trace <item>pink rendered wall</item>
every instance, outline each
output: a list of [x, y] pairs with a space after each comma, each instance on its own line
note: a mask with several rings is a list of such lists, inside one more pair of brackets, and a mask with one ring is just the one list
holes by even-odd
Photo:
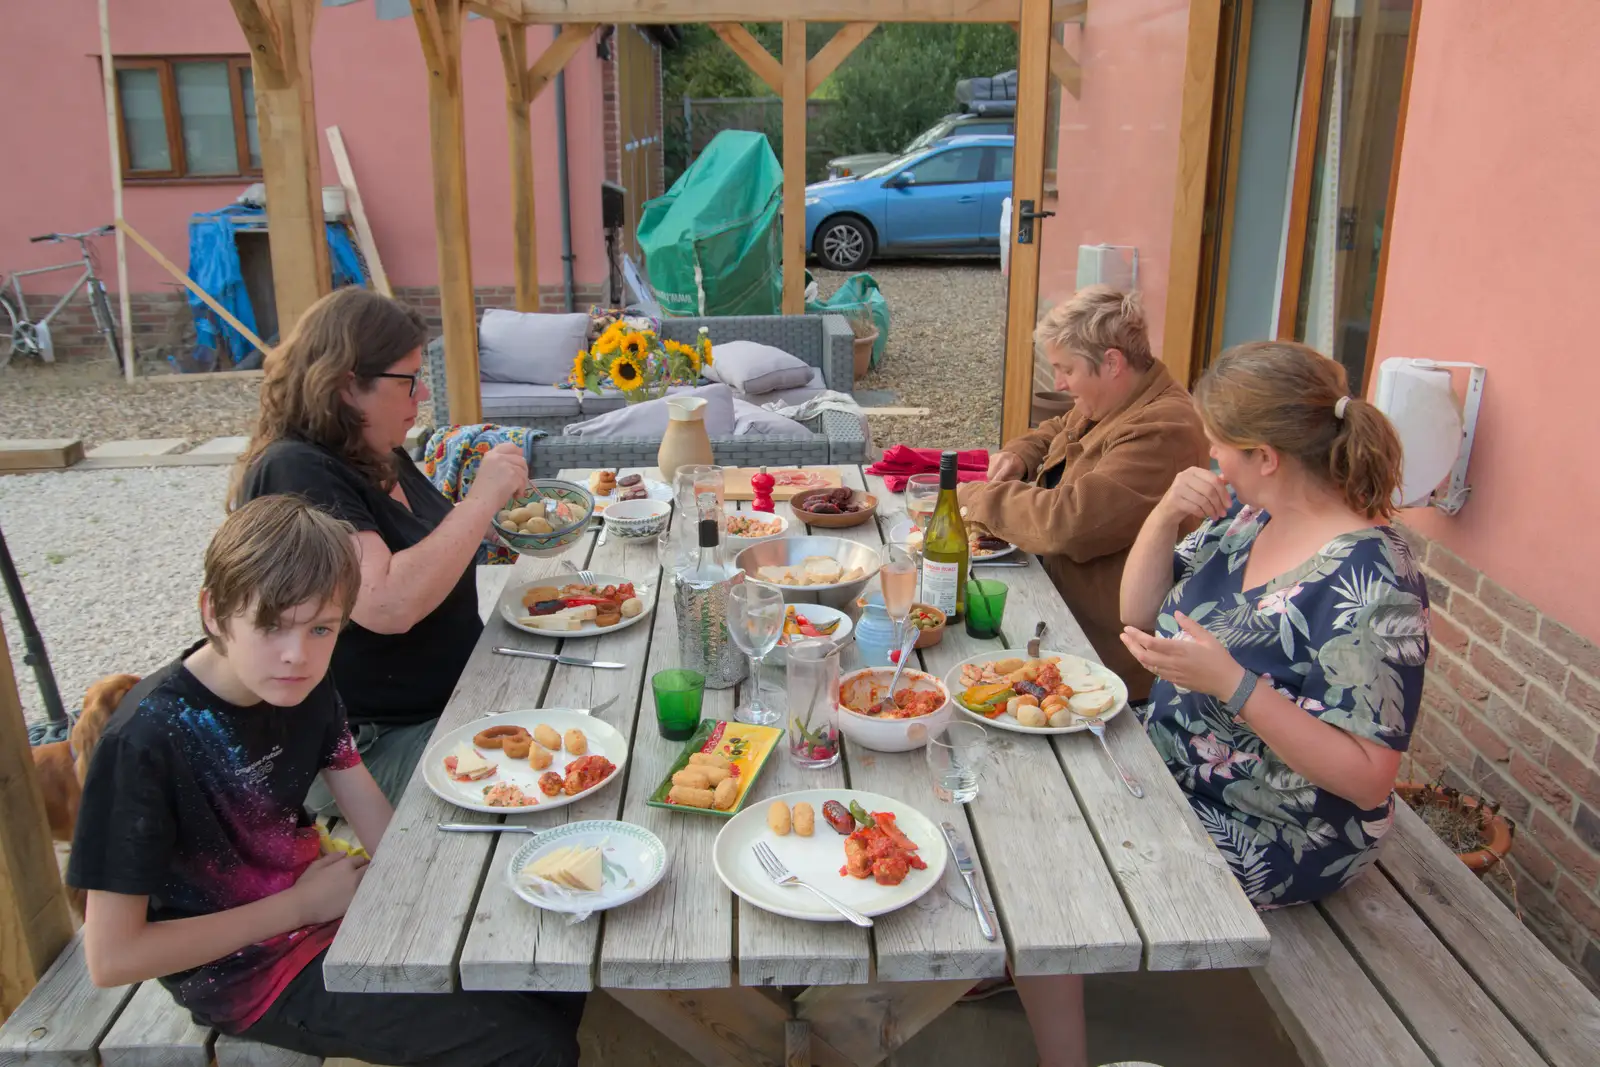
[[1083, 68], [1079, 100], [1062, 90], [1057, 163], [1057, 217], [1044, 223], [1039, 300], [1041, 312], [1076, 290], [1077, 246], [1103, 243], [1138, 247], [1139, 279], [1157, 359], [1161, 356], [1189, 10], [1189, 0], [1118, 0], [1114, 3], [1090, 4], [1084, 27], [1066, 27], [1066, 46]]
[[1594, 407], [1600, 384], [1591, 318], [1600, 271], [1600, 149], [1600, 70], [1593, 62], [1593, 42], [1600, 37], [1600, 5], [1553, 0], [1427, 0], [1421, 14], [1376, 357], [1406, 357], [1475, 362], [1489, 369], [1469, 475], [1473, 497], [1455, 518], [1428, 508], [1406, 513], [1404, 520], [1589, 639], [1600, 641], [1600, 587], [1592, 549], [1600, 523], [1600, 437]]
[[[7, 4], [0, 33], [0, 100], [6, 100], [9, 151], [0, 175], [0, 270], [60, 262], [61, 247], [28, 245], [26, 237], [47, 230], [81, 230], [112, 221], [111, 192], [99, 59], [99, 33], [94, 0]], [[377, 21], [369, 4], [320, 10], [313, 56], [319, 126], [340, 125], [385, 268], [396, 286], [432, 286], [437, 280], [425, 65], [411, 20]], [[464, 34], [466, 122], [474, 284], [484, 286], [513, 284], [510, 180], [501, 65], [491, 22], [470, 20]], [[599, 187], [603, 172], [600, 65], [592, 49], [583, 49], [567, 67], [569, 157], [576, 281], [595, 283], [606, 278]], [[118, 55], [245, 54], [245, 43], [229, 5], [213, 0], [111, 0], [112, 51]], [[187, 264], [189, 214], [221, 207], [237, 197], [245, 182], [125, 187], [127, 219], [181, 268]], [[546, 89], [533, 106], [540, 281], [545, 286], [561, 284], [562, 269], [553, 89]], [[130, 244], [130, 289], [159, 291], [171, 277]], [[552, 37], [549, 28], [529, 29], [529, 51], [536, 56]], [[324, 184], [337, 184], [336, 172], [319, 131]], [[102, 244], [102, 272], [115, 287], [114, 257], [109, 240]], [[45, 279], [35, 279], [28, 291], [47, 291]]]

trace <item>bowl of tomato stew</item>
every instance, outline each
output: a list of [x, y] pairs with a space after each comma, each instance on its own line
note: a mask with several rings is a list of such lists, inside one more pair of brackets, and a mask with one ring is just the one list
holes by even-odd
[[895, 707], [889, 712], [878, 712], [878, 706], [887, 694], [895, 670], [891, 667], [868, 667], [847, 674], [840, 681], [840, 730], [863, 748], [884, 752], [904, 752], [924, 747], [930, 737], [950, 721], [954, 713], [946, 687], [937, 677], [908, 667], [902, 672], [895, 689]]

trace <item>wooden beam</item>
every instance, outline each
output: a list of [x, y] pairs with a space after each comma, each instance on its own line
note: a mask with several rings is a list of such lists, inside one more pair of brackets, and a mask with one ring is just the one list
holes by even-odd
[[1082, 71], [1080, 65], [1075, 57], [1068, 53], [1063, 42], [1052, 35], [1049, 44], [1049, 62], [1051, 73], [1074, 99], [1080, 99]]
[[843, 61], [875, 30], [878, 24], [874, 22], [857, 22], [843, 25], [807, 64], [806, 90], [808, 96], [813, 95]]
[[0, 1020], [13, 1012], [72, 937], [72, 920], [60, 879], [41, 792], [35, 774], [33, 759], [8, 646], [0, 631]]
[[782, 96], [784, 91], [783, 80], [784, 74], [782, 65], [740, 23], [712, 23], [712, 29], [745, 63], [753, 73], [777, 95]]
[[588, 23], [575, 23], [564, 26], [559, 34], [527, 71], [527, 99], [530, 104], [567, 64], [596, 28], [598, 24]]
[[783, 131], [783, 281], [782, 310], [785, 315], [804, 314], [804, 283], [806, 248], [805, 203], [807, 124], [807, 63], [805, 22], [788, 20], [783, 26], [782, 103]]
[[117, 219], [117, 228], [149, 255], [163, 268], [255, 347], [265, 355], [270, 353], [270, 348], [253, 332], [137, 231], [124, 219]]
[[1329, 33], [1331, 28], [1332, 0], [1312, 0], [1309, 16], [1299, 118], [1298, 140], [1291, 178], [1291, 191], [1277, 329], [1277, 338], [1293, 340], [1296, 332], [1313, 174], [1320, 129]]
[[1223, 0], [1191, 0], [1180, 120], [1167, 301], [1164, 318], [1164, 332], [1159, 356], [1175, 380], [1186, 383], [1190, 373], [1203, 252], [1205, 211], [1218, 52]]
[[370, 272], [374, 290], [391, 299], [394, 294], [383, 266], [365, 211], [363, 202], [339, 127], [330, 125], [325, 132], [341, 185], [345, 189], [347, 204], [360, 250]]
[[1089, 5], [1087, 0], [1055, 0], [1052, 9], [1052, 24], [1074, 23], [1082, 27], [1085, 23]]
[[435, 0], [412, 0], [411, 5], [425, 59], [430, 67], [443, 65], [445, 51], [444, 32], [439, 13], [435, 5]]
[[472, 280], [466, 178], [465, 113], [461, 74], [461, 44], [464, 12], [461, 0], [413, 0], [414, 17], [422, 33], [435, 21], [441, 32], [437, 61], [428, 63], [429, 120], [440, 294], [450, 420], [453, 424], [473, 424], [482, 420], [474, 287]]
[[[98, 0], [98, 18], [100, 34], [104, 105], [107, 126], [112, 194], [113, 218], [121, 218], [123, 213], [123, 172], [120, 140], [121, 134], [118, 112], [114, 57], [111, 43], [108, 0]], [[131, 382], [136, 378], [136, 366], [130, 292], [127, 267], [126, 241], [119, 230], [115, 238], [117, 282], [121, 336], [121, 355], [127, 380]]]
[[538, 282], [533, 148], [531, 139], [529, 79], [525, 25], [496, 20], [496, 31], [506, 84], [506, 110], [511, 174], [513, 243], [517, 311], [538, 312], [540, 303]]
[[260, 61], [279, 69], [284, 67], [282, 37], [273, 12], [257, 0], [231, 0], [235, 15], [251, 51], [253, 61]]
[[632, 24], [672, 24], [694, 22], [771, 22], [797, 20], [846, 23], [859, 21], [957, 23], [1005, 23], [1018, 21], [1019, 0], [504, 0], [519, 7], [521, 22], [540, 23], [590, 22]]
[[[1022, 0], [1019, 37], [1018, 100], [1016, 113], [1013, 205], [1031, 200], [1036, 209], [1043, 209], [1046, 124], [1048, 109], [1049, 49], [1052, 12], [1050, 0]], [[1027, 432], [1030, 422], [1035, 354], [1033, 332], [1037, 319], [1042, 219], [1034, 222], [1032, 243], [1017, 243], [1019, 213], [1014, 207], [1009, 265], [1006, 341], [1002, 412], [1001, 441], [1009, 441]]]

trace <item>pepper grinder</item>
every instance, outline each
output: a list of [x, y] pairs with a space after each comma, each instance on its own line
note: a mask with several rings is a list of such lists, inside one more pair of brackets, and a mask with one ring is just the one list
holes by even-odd
[[754, 496], [752, 504], [752, 510], [757, 512], [772, 513], [776, 510], [771, 493], [775, 485], [775, 478], [767, 472], [764, 465], [757, 474], [752, 475], [750, 481]]

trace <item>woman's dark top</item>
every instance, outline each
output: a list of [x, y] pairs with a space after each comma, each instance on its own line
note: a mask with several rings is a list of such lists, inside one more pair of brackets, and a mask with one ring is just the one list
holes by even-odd
[[[469, 563], [444, 601], [404, 634], [379, 634], [352, 622], [339, 638], [332, 662], [333, 677], [353, 724], [408, 725], [438, 717], [447, 701], [481, 632], [474, 569]], [[264, 495], [297, 494], [358, 530], [378, 533], [392, 554], [413, 547], [436, 529], [453, 507], [401, 451], [395, 450], [399, 481], [411, 508], [404, 507], [370, 479], [330, 451], [304, 441], [285, 439], [271, 443], [246, 473], [241, 503]]]

